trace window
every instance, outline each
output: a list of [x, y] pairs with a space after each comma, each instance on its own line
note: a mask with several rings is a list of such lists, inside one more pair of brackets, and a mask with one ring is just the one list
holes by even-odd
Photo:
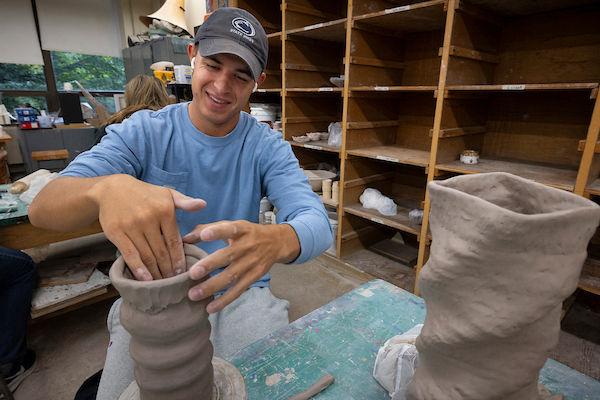
[[46, 91], [46, 82], [42, 65], [12, 64], [8, 64], [0, 63], [0, 90], [27, 90]]
[[[105, 105], [110, 114], [116, 111], [113, 97], [113, 93], [123, 93], [125, 82], [125, 77], [123, 60], [118, 57], [99, 56], [65, 52], [50, 52], [51, 67], [55, 76], [56, 90], [62, 91], [66, 82], [78, 81], [101, 103]], [[43, 65], [27, 65], [0, 63], [0, 100], [10, 112], [16, 107], [22, 104], [29, 103], [35, 108], [48, 110], [49, 105], [56, 111], [58, 107], [57, 94], [53, 91], [48, 91]], [[73, 83], [74, 90], [79, 91], [79, 87]], [[87, 101], [83, 96], [81, 101]]]
[[[73, 53], [52, 51], [51, 55], [54, 72], [56, 80], [57, 90], [62, 90], [65, 82], [73, 82], [75, 79], [89, 91], [123, 91], [125, 83], [124, 67], [122, 58], [115, 57], [88, 55]], [[78, 86], [74, 86], [74, 90], [78, 90]]]

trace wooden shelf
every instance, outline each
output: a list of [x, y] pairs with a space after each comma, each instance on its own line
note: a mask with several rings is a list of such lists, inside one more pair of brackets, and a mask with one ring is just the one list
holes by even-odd
[[286, 88], [286, 91], [290, 93], [342, 93], [343, 89], [344, 88], [336, 87], [310, 87], [306, 88]]
[[426, 168], [429, 162], [430, 152], [426, 151], [399, 147], [389, 145], [391, 146], [380, 146], [347, 150], [347, 153], [351, 155], [371, 158], [395, 163], [412, 165]]
[[282, 88], [258, 88], [255, 93], [281, 93]]
[[437, 86], [355, 86], [348, 89], [353, 92], [433, 92], [437, 90]]
[[518, 161], [506, 161], [480, 158], [479, 163], [474, 165], [469, 165], [456, 161], [449, 163], [437, 164], [436, 170], [466, 174], [493, 172], [507, 172], [518, 176], [561, 189], [569, 191], [573, 191], [577, 173], [578, 171], [564, 168], [540, 165]]
[[325, 200], [321, 194], [320, 197], [319, 195], [320, 198], [323, 203], [323, 204], [336, 208], [338, 207], [338, 202], [331, 199]]
[[589, 258], [585, 262], [583, 268], [580, 278], [578, 287], [583, 290], [600, 296], [600, 261]]
[[384, 121], [363, 121], [347, 122], [347, 129], [365, 129], [385, 127], [399, 126], [399, 120], [386, 120]]
[[449, 85], [445, 88], [448, 92], [455, 91], [482, 92], [486, 92], [533, 91], [572, 91], [587, 90], [591, 91], [598, 88], [599, 84], [597, 83], [548, 83], [544, 84], [505, 84], [483, 85]]
[[411, 208], [404, 207], [398, 203], [398, 213], [394, 216], [386, 216], [373, 209], [364, 208], [359, 202], [351, 205], [342, 207], [345, 212], [371, 221], [377, 223], [405, 232], [413, 234], [419, 237], [420, 233], [420, 226], [417, 226], [410, 224], [408, 215], [411, 210]]
[[[484, 133], [486, 132], [486, 128], [483, 126], [471, 126], [467, 127], [445, 128], [440, 129], [439, 136], [441, 138], [445, 138], [462, 136], [469, 135]], [[432, 137], [433, 135], [433, 129], [431, 128], [429, 136]]]
[[592, 183], [586, 187], [586, 192], [592, 195], [599, 196], [600, 196], [600, 178], [595, 180]]
[[344, 43], [345, 41], [347, 17], [333, 21], [315, 24], [296, 29], [288, 30], [285, 34], [292, 36], [298, 36], [300, 37], [318, 40], [330, 41], [338, 43]]
[[353, 26], [358, 23], [391, 31], [402, 32], [422, 32], [436, 30], [444, 28], [446, 14], [444, 8], [446, 0], [434, 0], [409, 5], [396, 7], [377, 12], [357, 16], [353, 18]]
[[269, 46], [280, 47], [281, 47], [282, 43], [282, 32], [281, 31], [268, 34], [267, 35]]
[[339, 153], [339, 148], [328, 145], [326, 140], [314, 141], [309, 142], [305, 143], [301, 143], [291, 140], [289, 141], [292, 146], [305, 148], [319, 151], [323, 151], [335, 153]]

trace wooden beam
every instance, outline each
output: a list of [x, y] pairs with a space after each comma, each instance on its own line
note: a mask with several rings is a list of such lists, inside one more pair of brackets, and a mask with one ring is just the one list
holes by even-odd
[[[338, 202], [339, 206], [337, 209], [338, 224], [337, 231], [336, 253], [341, 259], [342, 255], [342, 241], [343, 225], [345, 221], [343, 217], [344, 215], [343, 206], [345, 199], [345, 193], [344, 186], [346, 182], [346, 164], [347, 160], [346, 145], [348, 132], [347, 127], [349, 103], [349, 88], [350, 64], [344, 62], [344, 71], [345, 77], [342, 96], [342, 141], [340, 151], [340, 176]], [[348, 0], [347, 16], [344, 58], [349, 59], [352, 53], [351, 47], [352, 39], [352, 21], [354, 13], [353, 4], [353, 0]]]
[[322, 72], [335, 73], [339, 73], [339, 69], [331, 66], [320, 66], [309, 64], [285, 63], [287, 64], [282, 64], [282, 69], [293, 70], [297, 70], [313, 72]]
[[360, 178], [351, 179], [344, 182], [344, 188], [350, 188], [371, 183], [376, 182], [383, 181], [388, 179], [393, 178], [394, 174], [393, 172], [388, 172], [386, 173], [376, 174]]
[[368, 129], [373, 128], [388, 127], [400, 125], [398, 120], [387, 120], [385, 121], [368, 121], [346, 122], [347, 129]]
[[[396, 69], [404, 69], [404, 63], [398, 61], [384, 60], [373, 58], [365, 57], [349, 56], [350, 64], [363, 65], [383, 68]], [[344, 63], [347, 63], [348, 58], [345, 57], [344, 58]]]
[[[450, 51], [450, 45], [454, 27], [456, 4], [456, 0], [448, 0], [448, 8], [444, 33], [443, 47], [440, 63], [440, 69], [437, 92], [436, 103], [434, 115], [433, 132], [431, 143], [430, 159], [428, 164], [430, 167], [427, 172], [427, 182], [431, 182], [435, 177], [440, 130], [442, 120], [444, 104], [444, 98], [443, 94], [445, 93]], [[419, 295], [419, 276], [422, 268], [426, 260], [426, 250], [427, 240], [420, 240], [419, 247], [418, 259], [416, 267], [416, 275], [414, 291], [415, 295]], [[429, 191], [426, 189], [425, 198], [425, 202], [422, 225], [421, 226], [420, 237], [428, 238], [430, 204]]]
[[[483, 133], [487, 132], [485, 126], [469, 126], [471, 127], [466, 127], [446, 128], [440, 129], [439, 134], [439, 138], [445, 138], [462, 136]], [[432, 137], [433, 135], [433, 129], [430, 129], [430, 133], [429, 136]]]
[[[451, 56], [470, 59], [483, 62], [496, 64], [499, 63], [499, 57], [495, 54], [483, 52], [475, 50], [457, 46], [450, 46], [449, 53]], [[442, 56], [442, 48], [440, 48], [437, 55]]]

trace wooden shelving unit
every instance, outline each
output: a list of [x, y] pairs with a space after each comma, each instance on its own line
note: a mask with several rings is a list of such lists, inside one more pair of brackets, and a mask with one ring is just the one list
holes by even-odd
[[[296, 0], [271, 1], [245, 0], [238, 5], [256, 13], [266, 12], [258, 18], [274, 25], [268, 38], [276, 58], [267, 69], [280, 69], [280, 80], [264, 87], [271, 96], [281, 92], [284, 136], [291, 144], [302, 166], [313, 166], [325, 161], [340, 168], [340, 204], [328, 202], [338, 211], [337, 257], [344, 259], [400, 232], [406, 245], [418, 247], [417, 277], [429, 254], [429, 205], [426, 183], [452, 175], [499, 171], [508, 172], [593, 199], [600, 198], [600, 102], [598, 95], [600, 76], [600, 5], [586, 0], [560, 0], [533, 2], [510, 0], [438, 0], [424, 1], [368, 0], [320, 1]], [[359, 196], [370, 186], [395, 199], [400, 213], [389, 218], [360, 205]], [[343, 132], [341, 148], [332, 148], [323, 142], [294, 143], [290, 137], [326, 130], [329, 123], [341, 121]], [[591, 257], [579, 287], [596, 293], [589, 278], [597, 269]], [[477, 150], [481, 161], [475, 165], [460, 164], [459, 155], [463, 150]], [[417, 208], [425, 209], [422, 226], [412, 226], [408, 220], [408, 211]], [[345, 74], [344, 87], [335, 87], [329, 78]], [[282, 10], [277, 18], [271, 13], [272, 9]]]

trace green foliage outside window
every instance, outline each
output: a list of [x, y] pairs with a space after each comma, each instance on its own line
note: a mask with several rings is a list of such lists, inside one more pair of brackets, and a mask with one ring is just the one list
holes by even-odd
[[[122, 58], [115, 57], [88, 55], [65, 52], [52, 52], [51, 54], [58, 91], [63, 90], [63, 83], [78, 80], [87, 90], [94, 91], [107, 90], [116, 91], [120, 91], [124, 90], [125, 80], [124, 67]], [[78, 90], [77, 85], [73, 89]]]
[[42, 65], [12, 64], [0, 63], [0, 90], [33, 90], [46, 91], [46, 82]]

